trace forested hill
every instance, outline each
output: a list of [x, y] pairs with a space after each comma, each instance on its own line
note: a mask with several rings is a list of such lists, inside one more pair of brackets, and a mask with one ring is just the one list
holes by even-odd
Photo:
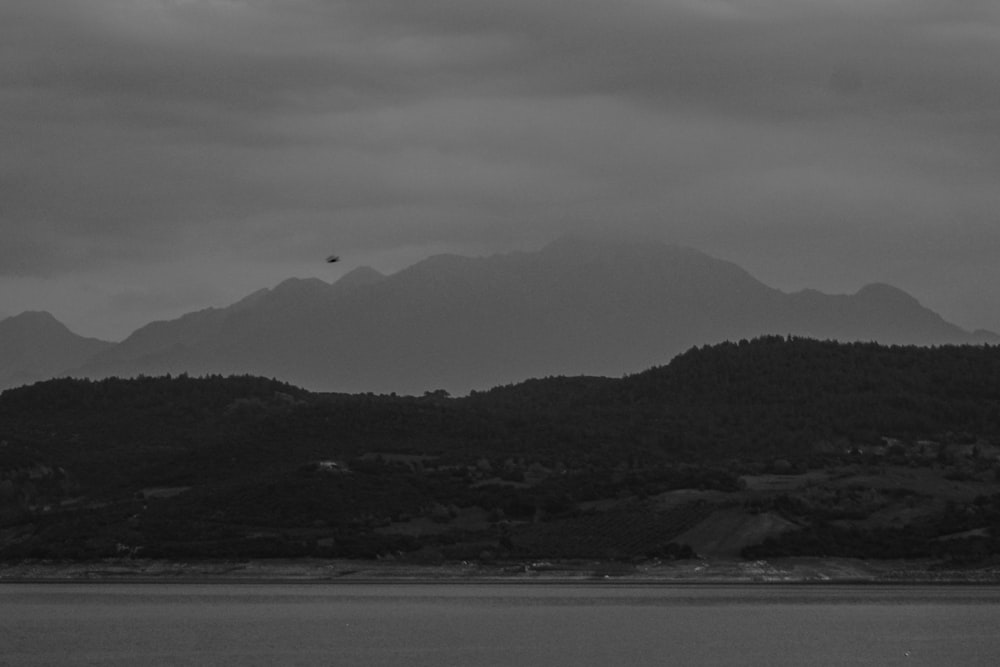
[[722, 455], [761, 456], [770, 453], [801, 457], [838, 439], [861, 444], [878, 444], [883, 437], [902, 439], [953, 437], [957, 434], [1000, 434], [1000, 346], [887, 347], [871, 343], [841, 343], [767, 337], [748, 342], [730, 343], [692, 350], [674, 359], [669, 365], [625, 379], [615, 389], [616, 400], [649, 419], [659, 419], [670, 428], [669, 436], [691, 456], [704, 455], [713, 450]]
[[752, 340], [695, 348], [673, 359], [670, 364], [617, 380], [598, 378], [555, 378], [530, 381], [471, 395], [467, 402], [481, 410], [520, 416], [526, 424], [538, 419], [566, 423], [655, 444], [654, 450], [693, 461], [720, 456], [752, 459], [773, 456], [807, 457], [828, 447], [834, 441], [876, 445], [883, 438], [942, 437], [961, 433], [1000, 434], [1000, 346], [944, 346], [933, 348], [824, 341], [799, 338], [764, 337]]
[[[563, 377], [539, 379], [452, 399], [443, 390], [419, 396], [316, 394], [273, 380], [249, 376], [169, 377], [93, 380], [58, 379], [0, 393], [0, 530], [0, 557], [35, 555], [91, 557], [128, 543], [162, 555], [327, 554], [353, 556], [422, 548], [435, 540], [493, 540], [490, 550], [511, 553], [581, 555], [586, 549], [538, 541], [546, 534], [525, 526], [513, 534], [505, 523], [574, 516], [589, 502], [636, 497], [686, 488], [737, 494], [739, 476], [753, 470], [827, 470], [890, 454], [899, 465], [948, 465], [935, 474], [994, 475], [992, 463], [1000, 449], [1000, 348], [987, 346], [917, 348], [771, 337], [692, 349], [665, 366], [623, 378]], [[450, 521], [463, 512], [479, 512], [480, 536], [412, 532], [407, 521]], [[710, 506], [676, 515], [675, 529], [704, 518]], [[666, 538], [655, 522], [643, 528], [655, 552]], [[404, 544], [380, 532], [390, 523], [411, 536]], [[650, 509], [636, 504], [627, 510], [628, 521], [642, 521]]]
[[[315, 394], [266, 378], [220, 376], [91, 380], [58, 379], [7, 391], [0, 395], [0, 433], [8, 459], [16, 451], [33, 451], [43, 458], [106, 478], [145, 477], [154, 461], [182, 476], [218, 477], [256, 465], [296, 465], [308, 457], [347, 458], [375, 450], [440, 455], [458, 459], [531, 455], [549, 460], [588, 461], [613, 464], [639, 454], [658, 460], [763, 460], [776, 457], [804, 459], [821, 455], [834, 445], [877, 445], [884, 439], [1000, 437], [1000, 346], [903, 347], [767, 337], [692, 349], [665, 366], [620, 379], [572, 376], [538, 379], [457, 398], [435, 391], [422, 396]], [[101, 471], [99, 461], [133, 461], [133, 466]], [[227, 464], [218, 471], [204, 464], [225, 459]], [[143, 479], [143, 483], [166, 483], [170, 480]]]

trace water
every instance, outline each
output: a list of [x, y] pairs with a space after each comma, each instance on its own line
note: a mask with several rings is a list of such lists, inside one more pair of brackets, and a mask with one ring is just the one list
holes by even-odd
[[945, 586], [649, 586], [613, 584], [74, 584], [0, 584], [0, 665], [461, 665], [807, 665], [1000, 665], [1000, 588]]

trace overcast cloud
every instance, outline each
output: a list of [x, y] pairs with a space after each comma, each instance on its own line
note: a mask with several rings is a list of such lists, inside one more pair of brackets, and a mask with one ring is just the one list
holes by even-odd
[[[962, 327], [1000, 329], [1000, 4], [992, 0], [572, 0], [86, 0], [3, 0], [0, 14], [0, 312], [47, 309], [80, 333], [118, 339], [143, 322], [222, 304], [291, 276], [335, 277], [361, 263], [389, 272], [435, 252], [485, 253], [535, 248], [567, 231], [621, 229], [693, 246], [735, 262], [774, 287], [846, 292], [875, 281], [893, 282]], [[321, 261], [329, 251], [343, 255], [344, 263], [332, 268]]]

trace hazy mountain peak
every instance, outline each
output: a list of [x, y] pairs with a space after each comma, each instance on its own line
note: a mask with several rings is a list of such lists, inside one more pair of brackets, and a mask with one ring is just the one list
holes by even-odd
[[103, 345], [111, 344], [94, 338], [80, 336], [73, 332], [53, 315], [46, 311], [35, 311], [29, 310], [0, 321], [0, 331], [9, 337], [13, 336], [24, 341], [25, 345], [35, 347], [45, 341], [57, 339], [67, 340], [74, 339], [89, 341]]
[[337, 280], [334, 284], [338, 289], [361, 287], [378, 283], [387, 278], [384, 274], [369, 266], [360, 266], [350, 271]]
[[50, 313], [46, 311], [39, 311], [29, 310], [0, 321], [19, 326], [50, 326], [55, 325], [62, 328], [67, 328], [61, 322]]
[[913, 296], [899, 288], [883, 283], [877, 282], [865, 285], [856, 292], [855, 296], [866, 301], [905, 303], [909, 305], [919, 305], [919, 302]]
[[634, 288], [641, 290], [656, 289], [655, 285], [669, 284], [716, 289], [727, 285], [735, 290], [758, 289], [770, 290], [739, 266], [731, 262], [713, 257], [699, 250], [685, 246], [672, 244], [653, 238], [570, 235], [557, 240], [542, 249], [536, 256], [539, 261], [565, 266], [574, 266], [579, 270], [608, 272], [608, 278], [617, 281], [637, 280]]
[[[274, 316], [275, 308], [285, 312], [289, 308], [294, 309], [326, 300], [335, 294], [332, 284], [317, 278], [304, 278], [295, 277], [284, 280], [261, 297], [257, 304], [261, 312], [267, 311], [271, 313], [270, 317]], [[248, 312], [255, 309], [244, 309]]]
[[392, 275], [392, 279], [397, 283], [411, 281], [431, 280], [436, 283], [449, 280], [461, 274], [468, 263], [476, 261], [474, 258], [466, 257], [451, 253], [443, 253], [430, 256]]
[[18, 315], [0, 321], [0, 389], [46, 378], [78, 364], [112, 345], [108, 342], [80, 336], [74, 333], [50, 313], [43, 311], [26, 311]]
[[691, 346], [770, 334], [914, 344], [973, 342], [973, 336], [940, 318], [903, 291], [885, 284], [869, 284], [853, 295], [827, 295], [810, 289], [790, 295], [766, 286], [737, 265], [688, 248], [656, 240], [574, 235], [558, 239], [538, 252], [473, 257], [437, 254], [387, 277], [368, 266], [354, 269], [332, 284], [317, 278], [292, 278], [222, 309], [209, 309], [151, 327], [78, 369], [91, 376], [164, 373], [252, 373], [276, 377], [318, 390], [419, 392], [441, 388], [457, 393], [545, 375], [617, 375], [664, 363]]
[[284, 292], [293, 292], [323, 290], [327, 289], [331, 286], [330, 283], [324, 281], [318, 278], [304, 278], [292, 277], [281, 282], [271, 290], [272, 295]]

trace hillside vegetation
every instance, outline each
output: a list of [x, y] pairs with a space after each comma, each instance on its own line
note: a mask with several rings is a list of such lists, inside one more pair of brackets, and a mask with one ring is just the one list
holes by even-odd
[[622, 378], [562, 377], [538, 379], [454, 398], [439, 390], [419, 396], [314, 393], [259, 376], [145, 377], [127, 380], [52, 380], [0, 393], [0, 558], [329, 556], [398, 558], [416, 560], [534, 558], [643, 559], [741, 553], [752, 558], [786, 554], [937, 558], [965, 562], [988, 562], [1000, 549], [994, 530], [1000, 527], [1000, 348], [988, 346], [905, 347], [768, 337], [691, 349], [664, 366]]

